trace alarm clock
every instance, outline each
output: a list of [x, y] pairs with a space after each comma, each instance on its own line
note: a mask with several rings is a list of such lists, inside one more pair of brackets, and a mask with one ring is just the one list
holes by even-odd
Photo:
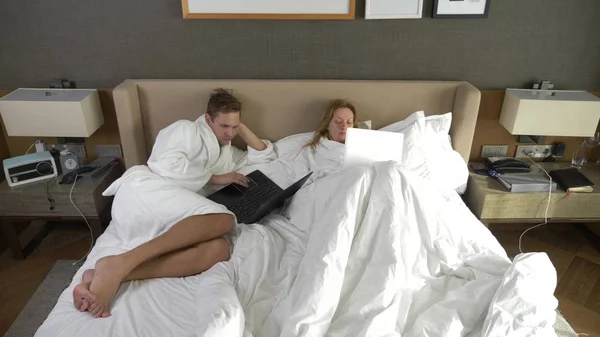
[[67, 154], [65, 155], [61, 155], [59, 159], [60, 161], [60, 165], [62, 169], [62, 173], [63, 175], [76, 170], [80, 167], [79, 157], [75, 154]]

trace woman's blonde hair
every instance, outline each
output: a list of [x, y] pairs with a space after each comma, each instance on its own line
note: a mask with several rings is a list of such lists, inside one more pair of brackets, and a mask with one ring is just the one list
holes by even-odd
[[326, 111], [323, 115], [318, 125], [314, 135], [310, 142], [308, 142], [304, 147], [312, 147], [314, 150], [322, 137], [329, 137], [328, 127], [334, 115], [335, 111], [341, 108], [347, 108], [351, 110], [353, 114], [353, 127], [357, 127], [357, 120], [358, 118], [355, 106], [349, 101], [344, 99], [336, 99], [330, 103]]

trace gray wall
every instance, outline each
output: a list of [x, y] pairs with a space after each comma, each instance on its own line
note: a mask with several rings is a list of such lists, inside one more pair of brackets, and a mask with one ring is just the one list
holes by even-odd
[[357, 20], [350, 21], [182, 20], [181, 15], [181, 1], [174, 0], [0, 0], [0, 88], [10, 89], [22, 86], [47, 86], [51, 79], [62, 76], [76, 80], [80, 87], [112, 87], [127, 78], [285, 78], [466, 80], [483, 89], [492, 89], [521, 86], [543, 79], [553, 80], [559, 89], [600, 89], [600, 0], [493, 0], [489, 19], [431, 19], [432, 0], [426, 0], [425, 18], [418, 20], [363, 20], [364, 0], [357, 0]]

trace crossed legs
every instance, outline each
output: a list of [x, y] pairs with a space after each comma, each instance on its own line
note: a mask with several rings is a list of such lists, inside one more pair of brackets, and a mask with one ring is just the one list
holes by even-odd
[[229, 247], [227, 241], [222, 238], [233, 227], [233, 216], [226, 214], [212, 214], [188, 217], [174, 225], [169, 231], [123, 254], [105, 257], [98, 260], [94, 270], [86, 270], [83, 275], [81, 284], [76, 287], [73, 293], [75, 306], [82, 311], [88, 310], [94, 317], [106, 317], [110, 316], [109, 304], [116, 293], [121, 283], [126, 281], [165, 277], [182, 277], [198, 274], [208, 269], [220, 261], [226, 261], [229, 257]]

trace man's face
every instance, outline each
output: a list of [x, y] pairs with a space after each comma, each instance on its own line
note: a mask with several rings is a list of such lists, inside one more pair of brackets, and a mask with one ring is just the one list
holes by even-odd
[[237, 131], [240, 124], [240, 116], [239, 112], [232, 112], [228, 113], [219, 113], [217, 117], [213, 119], [207, 114], [205, 116], [207, 123], [213, 131], [221, 146], [229, 144], [233, 138], [237, 135]]

